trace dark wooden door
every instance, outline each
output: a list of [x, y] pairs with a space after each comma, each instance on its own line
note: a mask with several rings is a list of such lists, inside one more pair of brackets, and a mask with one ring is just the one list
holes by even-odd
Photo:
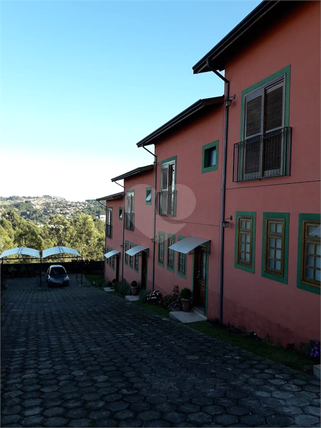
[[142, 256], [141, 274], [141, 287], [142, 289], [146, 289], [147, 285], [147, 253], [144, 251], [143, 250], [141, 254]]
[[205, 310], [206, 296], [206, 285], [207, 277], [206, 279], [207, 269], [207, 254], [205, 246], [200, 246], [195, 249], [194, 256], [194, 276], [193, 299], [193, 305], [201, 308]]
[[119, 272], [120, 260], [120, 256], [118, 253], [116, 256], [116, 279], [118, 283], [119, 280]]

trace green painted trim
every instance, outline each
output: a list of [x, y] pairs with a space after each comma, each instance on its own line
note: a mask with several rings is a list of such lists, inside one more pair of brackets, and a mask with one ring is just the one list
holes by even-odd
[[284, 108], [285, 106], [284, 115], [284, 127], [289, 127], [289, 119], [290, 97], [290, 85], [291, 65], [289, 65], [276, 72], [246, 89], [242, 91], [241, 98], [241, 118], [240, 137], [240, 141], [244, 141], [244, 100], [245, 96], [261, 87], [268, 85], [271, 82], [279, 78], [283, 75], [285, 75], [285, 97], [284, 104], [285, 102]]
[[165, 232], [161, 232], [159, 231], [157, 236], [158, 236], [159, 239], [159, 237], [161, 234], [164, 238], [164, 261], [163, 263], [159, 262], [159, 240], [158, 240], [157, 245], [157, 252], [158, 250], [157, 258], [157, 262], [159, 266], [164, 267], [166, 257], [165, 246], [165, 242], [166, 242], [165, 237], [165, 235], [166, 237]]
[[[145, 205], [152, 205], [152, 187], [146, 187], [145, 192]], [[147, 195], [147, 191], [151, 190], [149, 191], [151, 191], [151, 198], [150, 202], [146, 202]]]
[[[210, 143], [203, 146], [202, 149], [202, 173], [205, 173], [216, 170], [218, 169], [218, 165], [219, 147], [219, 140], [217, 140], [215, 141]], [[207, 160], [207, 150], [212, 148], [215, 148], [216, 150], [216, 164], [212, 166], [206, 166]]]
[[166, 244], [167, 250], [166, 264], [167, 270], [169, 270], [171, 272], [175, 272], [175, 251], [173, 251], [174, 258], [173, 263], [173, 268], [169, 267], [168, 264], [168, 255], [169, 251], [168, 246], [168, 242], [169, 242], [168, 238], [170, 238], [174, 237], [174, 243], [176, 242], [176, 238], [175, 234], [172, 234], [168, 233], [167, 236], [167, 246]]
[[[184, 255], [185, 259], [185, 274], [181, 273], [179, 270], [179, 253], [177, 256], [177, 275], [181, 277], [182, 278], [186, 279], [187, 277], [187, 256], [186, 254]], [[178, 235], [177, 240], [178, 241], [185, 238], [185, 236], [182, 236]]]
[[[251, 273], [255, 273], [255, 248], [256, 226], [256, 212], [246, 212], [238, 211], [236, 212], [235, 227], [235, 245], [234, 260], [234, 264], [235, 268], [241, 269]], [[238, 254], [238, 225], [239, 221], [238, 221], [240, 217], [248, 217], [252, 218], [253, 229], [251, 245], [252, 247], [252, 258], [251, 265], [250, 267], [242, 265], [237, 262], [238, 258], [237, 256]]]
[[303, 221], [316, 221], [320, 222], [321, 216], [320, 214], [300, 213], [299, 216], [299, 220], [298, 243], [298, 248], [297, 271], [297, 288], [320, 295], [320, 288], [308, 285], [302, 282], [301, 272], [302, 270], [302, 257], [303, 235]]
[[[123, 207], [119, 207], [118, 216], [119, 221], [123, 221], [123, 211]], [[121, 215], [122, 218], [120, 218], [120, 214], [122, 214], [122, 217]]]
[[[124, 250], [125, 255], [124, 260], [125, 260], [125, 264], [128, 266], [129, 262], [128, 264], [129, 258], [128, 254], [126, 254], [126, 252], [129, 248], [129, 242], [127, 239], [125, 242], [125, 252]], [[127, 263], [126, 260], [126, 255], [127, 257]]]
[[[263, 225], [262, 248], [262, 254], [261, 275], [272, 280], [286, 284], [288, 283], [288, 258], [289, 236], [289, 225], [290, 213], [281, 213], [263, 212]], [[276, 220], [280, 219], [285, 220], [284, 227], [285, 227], [284, 234], [284, 252], [283, 256], [284, 260], [284, 265], [283, 276], [274, 275], [271, 273], [265, 271], [266, 249], [266, 224], [268, 219], [276, 219]]]
[[[175, 174], [174, 178], [175, 190], [176, 192], [177, 176], [177, 155], [176, 155], [161, 161], [160, 176], [160, 190], [161, 188], [161, 183], [162, 177], [161, 175], [162, 165], [172, 161], [175, 161]], [[176, 193], [174, 200], [174, 212], [173, 216], [176, 216], [177, 210], [177, 195]]]

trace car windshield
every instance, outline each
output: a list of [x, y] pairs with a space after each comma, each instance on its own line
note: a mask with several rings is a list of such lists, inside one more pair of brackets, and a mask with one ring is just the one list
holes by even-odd
[[66, 274], [66, 273], [63, 267], [55, 267], [51, 269], [51, 275], [62, 275]]

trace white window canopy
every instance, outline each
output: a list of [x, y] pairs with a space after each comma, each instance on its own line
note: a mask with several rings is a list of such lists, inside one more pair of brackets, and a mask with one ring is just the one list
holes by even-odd
[[126, 254], [130, 255], [128, 256], [133, 256], [145, 250], [148, 250], [148, 247], [142, 245], [138, 245], [138, 246], [133, 247], [126, 251]]
[[206, 238], [192, 237], [188, 237], [180, 240], [175, 243], [168, 248], [170, 249], [183, 254], [187, 254], [191, 251], [195, 249], [197, 247], [205, 243], [210, 241], [210, 240]]
[[109, 258], [118, 254], [120, 254], [120, 251], [116, 250], [112, 250], [112, 251], [107, 252], [109, 253], [104, 254], [104, 257], [108, 259]]

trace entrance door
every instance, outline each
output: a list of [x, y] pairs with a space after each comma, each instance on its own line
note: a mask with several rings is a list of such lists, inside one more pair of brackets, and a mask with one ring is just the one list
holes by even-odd
[[118, 283], [119, 280], [119, 270], [120, 260], [120, 256], [118, 253], [116, 256], [116, 279]]
[[141, 273], [141, 287], [142, 289], [146, 289], [147, 285], [147, 255], [146, 251], [142, 251], [141, 254], [142, 258]]
[[206, 284], [207, 280], [206, 276], [207, 268], [207, 254], [205, 246], [199, 246], [195, 249], [194, 256], [194, 276], [193, 299], [193, 305], [202, 309], [205, 311], [206, 297]]

